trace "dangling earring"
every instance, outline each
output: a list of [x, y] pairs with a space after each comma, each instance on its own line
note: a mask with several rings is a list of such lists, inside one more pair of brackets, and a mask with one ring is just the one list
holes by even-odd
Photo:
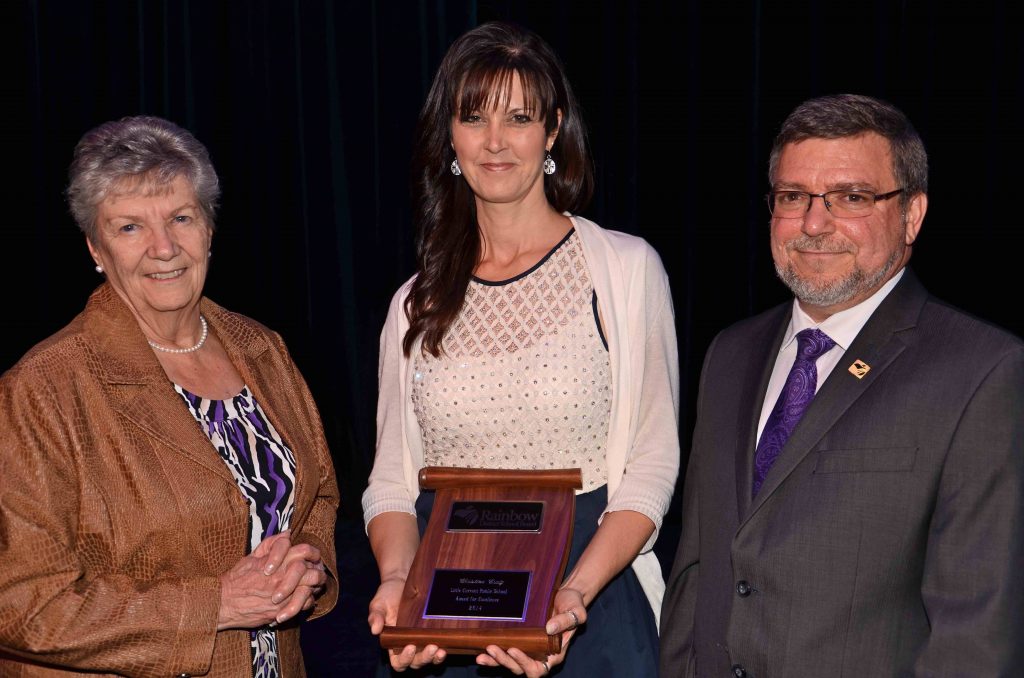
[[96, 265], [95, 267], [95, 271], [100, 274], [102, 274], [104, 270], [102, 266], [100, 265]]
[[450, 167], [451, 173], [455, 176], [460, 176], [462, 173], [461, 168], [459, 165], [457, 158], [452, 161]]
[[550, 152], [548, 152], [545, 159], [543, 163], [543, 172], [547, 175], [551, 175], [555, 173], [556, 169], [556, 163], [552, 158]]

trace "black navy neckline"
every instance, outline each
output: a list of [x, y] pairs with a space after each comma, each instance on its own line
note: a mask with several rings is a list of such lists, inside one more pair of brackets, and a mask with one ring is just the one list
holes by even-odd
[[564, 237], [546, 254], [535, 264], [525, 271], [509, 279], [497, 281], [484, 280], [475, 275], [471, 276], [471, 280], [480, 284], [488, 286], [501, 286], [513, 283], [529, 275], [538, 269], [551, 258], [554, 253], [566, 243], [575, 232], [575, 227], [572, 227]]

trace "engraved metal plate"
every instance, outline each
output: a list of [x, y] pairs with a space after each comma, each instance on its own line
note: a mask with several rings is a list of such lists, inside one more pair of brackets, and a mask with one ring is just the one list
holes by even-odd
[[477, 570], [460, 570], [436, 569], [434, 574], [424, 613], [422, 618], [487, 619], [510, 621], [524, 621], [526, 613], [526, 606], [533, 573], [526, 571]]

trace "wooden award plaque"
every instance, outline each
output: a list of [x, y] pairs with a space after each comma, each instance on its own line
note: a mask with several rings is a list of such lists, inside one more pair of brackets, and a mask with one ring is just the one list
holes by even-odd
[[580, 469], [532, 471], [426, 467], [419, 472], [420, 487], [437, 491], [431, 516], [410, 570], [400, 604], [396, 627], [386, 627], [379, 637], [382, 647], [396, 649], [412, 644], [420, 648], [433, 643], [453, 654], [480, 654], [492, 643], [505, 649], [515, 647], [538, 660], [561, 651], [561, 635], [548, 636], [544, 627], [552, 612], [554, 595], [563, 578], [571, 542], [575, 504], [574, 489], [583, 487]]

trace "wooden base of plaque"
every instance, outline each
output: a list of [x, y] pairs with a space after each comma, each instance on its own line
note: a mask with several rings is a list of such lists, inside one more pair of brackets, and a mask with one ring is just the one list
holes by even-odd
[[554, 595], [563, 578], [571, 541], [575, 504], [574, 489], [583, 487], [580, 469], [529, 471], [428, 467], [419, 471], [420, 488], [436, 490], [432, 514], [408, 576], [399, 609], [397, 626], [385, 628], [380, 637], [382, 647], [399, 649], [411, 644], [419, 648], [433, 643], [453, 654], [479, 654], [489, 645], [518, 648], [533, 658], [542, 659], [561, 650], [561, 636], [548, 636], [544, 626], [551, 615]]

